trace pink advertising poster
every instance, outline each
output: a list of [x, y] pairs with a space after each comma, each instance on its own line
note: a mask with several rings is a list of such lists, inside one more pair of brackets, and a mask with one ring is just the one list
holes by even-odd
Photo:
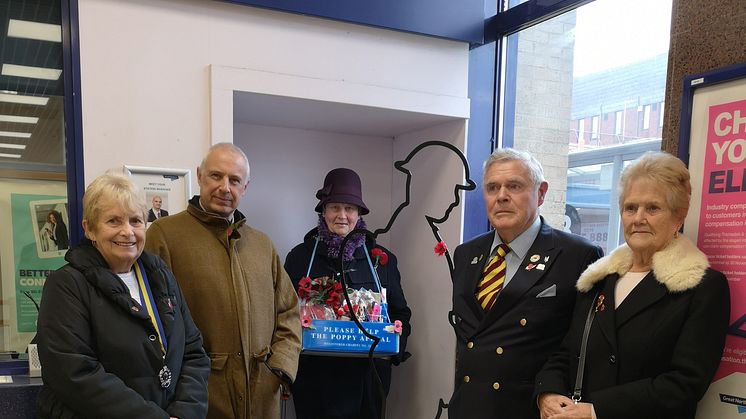
[[[691, 139], [691, 160], [700, 160], [695, 164], [690, 164], [693, 187], [692, 204], [687, 225], [695, 228], [697, 246], [707, 254], [712, 268], [721, 271], [727, 276], [731, 294], [731, 311], [728, 334], [720, 365], [713, 382], [698, 409], [698, 418], [746, 418], [746, 93], [735, 97], [714, 94], [699, 102], [699, 122], [695, 124], [693, 115]], [[691, 228], [688, 232], [685, 224], [685, 232], [691, 234]]]
[[698, 239], [697, 244], [708, 256], [712, 267], [722, 272], [728, 277], [731, 287], [731, 328], [721, 364], [715, 379], [721, 378], [736, 372], [746, 372], [746, 286], [746, 198], [746, 99], [710, 107], [708, 114], [707, 147], [704, 159], [704, 180], [702, 189]]

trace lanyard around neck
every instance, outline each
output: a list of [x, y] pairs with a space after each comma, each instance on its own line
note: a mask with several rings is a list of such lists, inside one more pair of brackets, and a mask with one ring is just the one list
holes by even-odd
[[147, 277], [146, 273], [141, 261], [137, 260], [135, 266], [135, 271], [138, 282], [141, 300], [147, 311], [152, 324], [159, 336], [159, 341], [163, 356], [165, 356], [167, 347], [167, 342], [164, 328], [163, 328], [157, 308]]
[[315, 256], [320, 238], [319, 234], [318, 236], [317, 234], [315, 241], [312, 253], [309, 262], [307, 270], [306, 277], [310, 277], [310, 273]]

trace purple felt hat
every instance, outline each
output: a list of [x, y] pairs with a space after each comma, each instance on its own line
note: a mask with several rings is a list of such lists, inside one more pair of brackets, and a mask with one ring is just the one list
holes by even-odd
[[324, 205], [330, 202], [352, 204], [359, 207], [359, 215], [369, 214], [369, 210], [362, 200], [362, 195], [361, 180], [357, 173], [350, 169], [344, 168], [337, 168], [332, 170], [325, 176], [323, 188], [317, 191], [316, 196], [320, 201], [314, 209], [320, 213]]

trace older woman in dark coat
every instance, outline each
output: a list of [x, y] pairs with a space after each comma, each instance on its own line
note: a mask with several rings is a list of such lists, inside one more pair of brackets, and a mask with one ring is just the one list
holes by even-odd
[[[311, 356], [301, 354], [298, 373], [292, 389], [297, 419], [359, 419], [380, 417], [378, 390], [373, 380], [367, 359], [341, 357]], [[305, 276], [310, 267], [310, 278], [325, 276], [339, 278], [338, 258], [342, 241], [354, 228], [366, 228], [361, 216], [370, 212], [362, 200], [361, 182], [357, 174], [349, 169], [339, 168], [331, 171], [326, 176], [323, 188], [317, 192], [318, 204], [315, 210], [320, 213], [318, 226], [306, 234], [303, 242], [291, 250], [286, 259], [285, 268], [297, 290], [300, 279]], [[398, 364], [409, 355], [405, 352], [411, 314], [402, 290], [396, 257], [388, 250], [368, 240], [362, 235], [355, 235], [348, 240], [346, 247], [342, 250], [346, 280], [350, 288], [373, 290], [377, 289], [365, 252], [377, 248], [387, 253], [389, 262], [376, 268], [382, 287], [386, 289], [389, 316], [391, 321], [400, 320], [403, 326], [400, 338], [400, 354], [392, 359], [375, 359], [375, 365], [384, 386], [384, 392], [388, 394], [391, 377], [391, 363]]]
[[161, 259], [144, 251], [146, 210], [138, 189], [129, 179], [115, 175], [103, 175], [92, 182], [83, 198], [83, 226], [87, 240], [66, 253], [67, 265], [52, 273], [45, 283], [38, 321], [38, 345], [44, 384], [38, 400], [40, 418], [156, 418], [203, 419], [207, 411], [207, 380], [210, 370], [210, 361], [202, 347], [202, 338], [192, 319], [181, 292], [170, 270]]
[[577, 287], [580, 292], [571, 328], [560, 351], [551, 357], [537, 377], [536, 388], [542, 418], [654, 419], [679, 419], [694, 418], [698, 401], [703, 397], [717, 369], [723, 349], [729, 317], [729, 287], [723, 274], [709, 268], [707, 257], [678, 232], [688, 212], [690, 192], [689, 174], [683, 163], [673, 156], [658, 152], [644, 155], [626, 168], [620, 180], [620, 208], [626, 243], [590, 266], [580, 277]]

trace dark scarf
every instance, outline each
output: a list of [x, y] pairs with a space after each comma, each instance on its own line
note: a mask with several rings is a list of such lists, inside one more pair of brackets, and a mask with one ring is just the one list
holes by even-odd
[[[332, 258], [338, 258], [341, 245], [344, 237], [334, 233], [329, 230], [324, 218], [322, 214], [319, 214], [318, 230], [320, 241], [326, 244], [328, 256]], [[343, 260], [346, 262], [353, 260], [353, 255], [356, 249], [364, 243], [366, 235], [362, 234], [356, 234], [346, 243], [343, 255]], [[354, 229], [366, 229], [367, 227], [362, 217], [360, 217]]]

